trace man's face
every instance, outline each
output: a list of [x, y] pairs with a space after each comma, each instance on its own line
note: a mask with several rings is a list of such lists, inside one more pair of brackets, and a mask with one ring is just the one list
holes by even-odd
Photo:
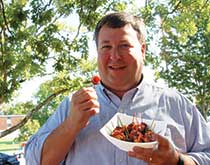
[[120, 91], [126, 91], [136, 86], [140, 80], [145, 54], [145, 45], [140, 43], [137, 37], [137, 32], [129, 24], [121, 28], [110, 28], [106, 26], [102, 27], [99, 33], [98, 40], [98, 67], [100, 76], [102, 81], [108, 88]]

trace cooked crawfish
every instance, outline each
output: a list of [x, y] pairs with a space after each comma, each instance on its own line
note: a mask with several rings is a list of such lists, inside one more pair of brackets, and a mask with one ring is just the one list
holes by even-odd
[[138, 123], [140, 122], [135, 123], [133, 120], [133, 122], [126, 126], [127, 125], [118, 126], [112, 131], [111, 136], [116, 138], [122, 140], [130, 142], [150, 142], [155, 141], [154, 134], [154, 133], [151, 128], [149, 128], [147, 124], [143, 122]]

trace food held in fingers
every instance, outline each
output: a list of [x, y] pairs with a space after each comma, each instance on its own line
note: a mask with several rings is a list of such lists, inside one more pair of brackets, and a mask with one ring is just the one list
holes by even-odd
[[91, 82], [94, 84], [92, 85], [96, 85], [100, 83], [100, 77], [97, 75], [96, 75], [92, 77]]

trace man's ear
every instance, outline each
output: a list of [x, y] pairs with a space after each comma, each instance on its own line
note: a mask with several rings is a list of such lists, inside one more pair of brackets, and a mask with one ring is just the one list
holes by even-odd
[[145, 58], [146, 50], [146, 44], [142, 44], [141, 47], [141, 51], [143, 59], [145, 60], [146, 56]]

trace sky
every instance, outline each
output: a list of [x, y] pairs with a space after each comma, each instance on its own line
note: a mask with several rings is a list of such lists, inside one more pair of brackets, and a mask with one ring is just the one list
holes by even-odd
[[40, 78], [41, 77], [36, 77], [34, 78], [29, 81], [24, 82], [21, 86], [20, 90], [18, 91], [19, 95], [16, 97], [15, 102], [25, 102], [31, 100], [32, 100], [32, 98], [33, 94], [34, 94], [38, 91], [40, 84], [45, 82], [45, 81], [50, 79], [50, 77], [46, 77]]

